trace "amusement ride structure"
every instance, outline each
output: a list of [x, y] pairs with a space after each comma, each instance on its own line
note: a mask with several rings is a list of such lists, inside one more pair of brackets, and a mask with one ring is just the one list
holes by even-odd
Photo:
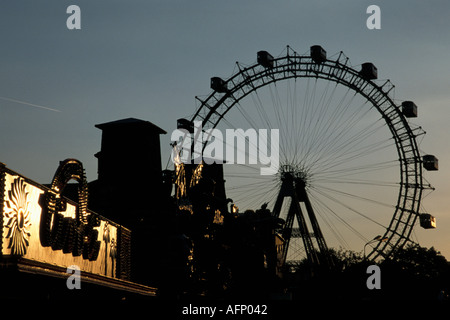
[[[353, 67], [342, 51], [328, 58], [326, 51], [317, 44], [301, 55], [288, 46], [277, 58], [266, 51], [258, 51], [256, 63], [248, 65], [237, 62], [233, 74], [225, 79], [218, 77], [211, 78], [211, 94], [195, 98], [198, 103], [194, 116], [179, 122], [178, 128], [192, 127], [194, 123], [200, 123], [205, 138], [212, 128], [221, 130], [243, 128], [241, 132], [249, 128], [279, 130], [279, 140], [252, 147], [270, 149], [270, 143], [279, 143], [279, 168], [277, 174], [268, 176], [260, 175], [262, 165], [239, 164], [223, 165], [227, 194], [239, 208], [256, 209], [266, 202], [273, 217], [281, 218], [286, 222], [277, 232], [283, 238], [282, 255], [283, 262], [295, 266], [303, 257], [316, 264], [330, 264], [327, 253], [329, 247], [343, 247], [359, 251], [369, 243], [371, 250], [364, 255], [369, 261], [389, 255], [394, 249], [402, 247], [413, 238], [413, 229], [418, 223], [424, 228], [435, 228], [435, 218], [423, 210], [422, 199], [425, 193], [434, 189], [424, 177], [424, 170], [438, 170], [438, 160], [434, 155], [421, 154], [419, 146], [425, 131], [412, 122], [418, 115], [416, 103], [409, 101], [400, 101], [395, 98], [395, 86], [388, 80], [378, 80], [378, 71], [374, 64], [368, 62]], [[212, 141], [204, 138], [203, 149]], [[245, 142], [252, 143], [245, 135]]]

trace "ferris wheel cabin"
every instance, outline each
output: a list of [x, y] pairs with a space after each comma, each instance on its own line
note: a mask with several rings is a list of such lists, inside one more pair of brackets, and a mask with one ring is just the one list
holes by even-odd
[[410, 101], [404, 101], [402, 104], [402, 112], [404, 116], [410, 118], [417, 117], [418, 115], [418, 111], [417, 106], [414, 102]]
[[431, 229], [436, 228], [436, 218], [430, 214], [427, 214], [425, 213], [420, 215], [420, 226], [425, 229]]
[[363, 64], [361, 69], [360, 74], [364, 79], [369, 80], [374, 80], [378, 78], [378, 73], [377, 69], [374, 64], [373, 64], [369, 62]]
[[423, 158], [423, 166], [426, 170], [431, 171], [437, 171], [439, 168], [438, 163], [438, 159], [433, 155], [424, 155]]
[[266, 68], [273, 68], [274, 64], [274, 59], [272, 55], [266, 51], [259, 51], [257, 54], [257, 60], [258, 64], [259, 64]]
[[315, 45], [310, 47], [310, 51], [311, 57], [314, 62], [319, 63], [325, 62], [327, 58], [327, 54], [325, 50], [319, 45]]
[[181, 129], [185, 130], [190, 133], [194, 133], [194, 125], [190, 120], [182, 118], [178, 119], [177, 120], [177, 129]]
[[222, 79], [219, 77], [212, 77], [211, 80], [210, 85], [211, 89], [212, 89], [220, 93], [226, 93], [228, 90], [226, 81]]

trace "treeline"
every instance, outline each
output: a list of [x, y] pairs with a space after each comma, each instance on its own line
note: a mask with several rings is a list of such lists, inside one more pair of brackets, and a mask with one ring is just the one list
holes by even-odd
[[[450, 300], [450, 265], [446, 258], [433, 248], [427, 248], [414, 244], [392, 252], [390, 256], [376, 262], [367, 261], [358, 253], [346, 250], [329, 250], [335, 261], [335, 268], [331, 270], [321, 270], [314, 274], [309, 273], [311, 269], [306, 263], [284, 280], [284, 284], [292, 291], [292, 299], [367, 300]], [[379, 273], [380, 289], [370, 289], [366, 283], [371, 274], [368, 270], [368, 266], [375, 264], [379, 267]]]

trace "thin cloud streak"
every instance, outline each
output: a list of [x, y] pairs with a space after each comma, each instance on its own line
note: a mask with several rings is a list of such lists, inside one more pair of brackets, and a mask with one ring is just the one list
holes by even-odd
[[34, 107], [51, 111], [58, 112], [62, 112], [59, 110], [55, 109], [39, 105], [30, 103], [23, 101], [18, 100], [4, 97], [0, 97], [0, 99], [7, 101], [21, 104]]

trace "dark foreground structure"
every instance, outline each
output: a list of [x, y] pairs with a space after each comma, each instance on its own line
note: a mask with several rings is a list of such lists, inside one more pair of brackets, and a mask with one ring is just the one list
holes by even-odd
[[[165, 132], [149, 122], [133, 119], [125, 119], [120, 121], [98, 125], [103, 132], [101, 152], [97, 153], [99, 175], [97, 180], [87, 183], [82, 163], [74, 158], [61, 161], [50, 185], [44, 185], [37, 183], [1, 164], [0, 169], [0, 227], [2, 231], [0, 263], [1, 296], [7, 298], [56, 298], [71, 297], [90, 298], [109, 297], [113, 298], [136, 297], [156, 297], [157, 289], [150, 285], [146, 275], [153, 273], [151, 267], [160, 256], [150, 247], [155, 246], [152, 227], [158, 224], [153, 220], [163, 216], [161, 210], [167, 205], [162, 196], [163, 191], [160, 158], [159, 135]], [[69, 282], [82, 285], [84, 290], [77, 290], [80, 286], [71, 289]]]
[[179, 298], [183, 296], [198, 297], [221, 297], [232, 294], [246, 295], [250, 289], [256, 293], [267, 292], [268, 284], [273, 282], [278, 268], [276, 243], [281, 244], [282, 239], [273, 232], [277, 223], [266, 208], [239, 214], [226, 195], [222, 164], [179, 164], [172, 170], [162, 170], [159, 136], [166, 132], [148, 121], [130, 118], [97, 125], [102, 132], [101, 149], [96, 155], [98, 162], [98, 179], [88, 182], [81, 162], [75, 159], [61, 161], [50, 184], [43, 185], [33, 181], [1, 164], [0, 169], [0, 225], [2, 232], [0, 263], [0, 278], [3, 298], [97, 298], [156, 297]]
[[[414, 249], [402, 251], [382, 263], [383, 290], [369, 290], [366, 283], [368, 262], [357, 256], [352, 257], [326, 249], [328, 263], [322, 265], [326, 268], [313, 268], [306, 259], [294, 271], [282, 263], [285, 259], [283, 229], [285, 222], [268, 210], [264, 203], [259, 209], [240, 213], [232, 200], [227, 198], [222, 164], [179, 163], [171, 170], [162, 170], [160, 136], [167, 132], [147, 121], [130, 118], [97, 125], [102, 132], [101, 149], [96, 155], [98, 162], [98, 179], [88, 182], [81, 162], [75, 159], [61, 161], [50, 184], [42, 186], [0, 163], [0, 222], [1, 236], [0, 267], [0, 299], [160, 299], [186, 301], [190, 299], [212, 299], [223, 301], [229, 299], [348, 300], [398, 299], [447, 299], [450, 286], [448, 261], [432, 250]], [[288, 194], [298, 184], [286, 183], [284, 188]], [[396, 284], [409, 290], [398, 296]]]

